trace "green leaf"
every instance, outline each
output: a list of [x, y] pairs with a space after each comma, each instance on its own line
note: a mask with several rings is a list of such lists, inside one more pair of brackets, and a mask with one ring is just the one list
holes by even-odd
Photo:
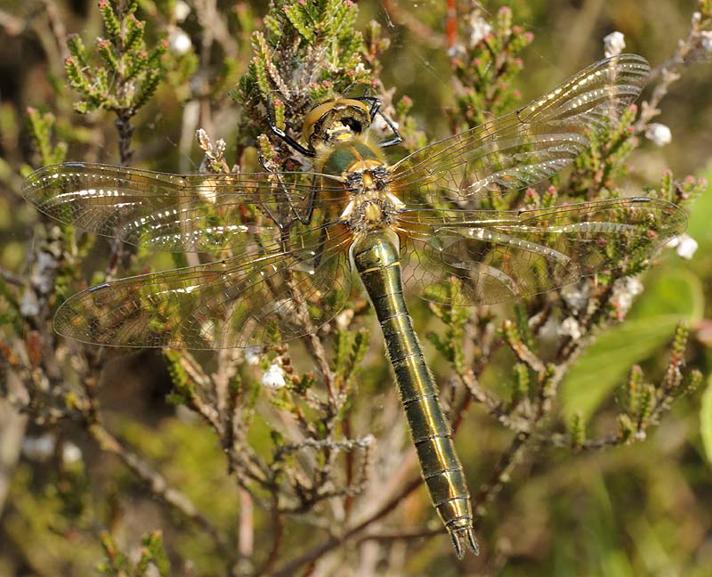
[[649, 277], [652, 284], [648, 286], [628, 317], [628, 321], [672, 314], [681, 315], [681, 320], [698, 320], [703, 317], [704, 309], [704, 292], [699, 280], [694, 274], [684, 269], [673, 269], [667, 268], [653, 278]]
[[712, 376], [709, 377], [707, 387], [702, 397], [700, 413], [700, 430], [704, 451], [708, 461], [712, 466]]
[[[712, 212], [712, 184], [697, 198], [689, 209], [688, 234], [694, 238], [699, 243], [700, 247], [697, 257], [703, 253], [705, 248], [712, 247], [712, 229], [709, 225], [709, 216]], [[710, 182], [712, 182], [712, 170], [702, 175]]]
[[704, 305], [703, 289], [698, 278], [684, 270], [668, 270], [664, 275], [660, 274], [646, 290], [627, 321], [602, 333], [597, 339], [579, 358], [569, 372], [562, 386], [562, 400], [565, 419], [570, 421], [577, 412], [587, 420], [608, 396], [614, 388], [627, 374], [631, 366], [648, 358], [673, 338], [676, 327], [682, 321], [694, 321], [702, 317]]
[[310, 43], [314, 42], [315, 38], [315, 34], [311, 26], [306, 21], [306, 17], [304, 11], [301, 6], [293, 5], [284, 8], [284, 13], [289, 21], [301, 36]]

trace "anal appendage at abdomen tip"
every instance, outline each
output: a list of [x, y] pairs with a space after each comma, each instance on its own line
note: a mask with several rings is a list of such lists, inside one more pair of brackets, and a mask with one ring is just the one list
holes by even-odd
[[457, 555], [458, 559], [463, 559], [467, 547], [475, 556], [479, 555], [479, 547], [472, 527], [460, 527], [462, 528], [454, 529], [449, 531], [453, 546]]

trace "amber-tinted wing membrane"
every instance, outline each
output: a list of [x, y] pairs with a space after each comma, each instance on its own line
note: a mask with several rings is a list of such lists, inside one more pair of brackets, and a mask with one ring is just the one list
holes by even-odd
[[[453, 276], [460, 279], [467, 300], [473, 304], [488, 304], [530, 296], [572, 283], [585, 276], [607, 270], [622, 270], [631, 260], [651, 256], [666, 241], [685, 230], [686, 216], [683, 210], [668, 202], [641, 197], [564, 205], [552, 208], [520, 211], [416, 210], [407, 211], [400, 215], [400, 226], [404, 240], [404, 281], [411, 286], [431, 287]], [[446, 301], [448, 297], [429, 291], [429, 299]]]
[[311, 205], [314, 187], [318, 185], [320, 191], [316, 203], [331, 214], [330, 205], [343, 194], [343, 185], [327, 176], [299, 172], [275, 174], [265, 173], [175, 175], [101, 164], [66, 163], [37, 170], [26, 180], [23, 193], [39, 210], [61, 222], [74, 225], [81, 229], [134, 244], [165, 250], [202, 250], [235, 246], [245, 235], [258, 234], [276, 226], [277, 222], [286, 223], [306, 215]]
[[285, 340], [308, 334], [336, 315], [349, 297], [351, 277], [348, 255], [351, 233], [338, 226], [312, 228], [302, 234], [292, 234], [291, 248], [283, 249], [279, 244], [265, 245], [258, 254], [245, 254], [208, 264], [127, 278], [102, 284], [72, 296], [60, 307], [55, 318], [55, 329], [61, 334], [87, 343], [135, 347], [171, 347], [195, 349], [214, 349], [268, 344], [278, 331]]
[[638, 55], [624, 54], [603, 60], [586, 68], [549, 93], [515, 112], [489, 121], [482, 125], [422, 148], [394, 165], [391, 171], [391, 185], [394, 192], [405, 202], [411, 205], [425, 204], [441, 206], [443, 202], [472, 198], [490, 191], [524, 188], [552, 175], [568, 164], [589, 145], [591, 131], [599, 130], [637, 98], [648, 77], [650, 70], [648, 63]]

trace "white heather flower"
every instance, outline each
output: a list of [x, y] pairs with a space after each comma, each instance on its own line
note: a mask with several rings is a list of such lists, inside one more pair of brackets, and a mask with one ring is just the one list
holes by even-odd
[[273, 363], [263, 375], [261, 381], [263, 385], [273, 390], [277, 390], [285, 386], [286, 384], [285, 376], [282, 367], [277, 363]]
[[49, 459], [54, 451], [56, 440], [53, 434], [46, 433], [38, 437], [26, 437], [22, 444], [22, 452], [25, 457], [31, 460], [42, 461]]
[[36, 263], [32, 270], [30, 280], [32, 285], [36, 287], [41, 294], [48, 294], [53, 290], [54, 286], [53, 281], [55, 275], [49, 274], [57, 268], [57, 264], [56, 257], [49, 253], [43, 251], [38, 254]]
[[176, 28], [170, 33], [168, 41], [170, 49], [173, 53], [180, 55], [184, 54], [191, 50], [192, 46], [192, 43], [190, 38], [186, 32], [179, 28]]
[[711, 53], [712, 51], [712, 31], [706, 31], [708, 30], [700, 32], [701, 39], [701, 43], [703, 48], [706, 52]]
[[686, 233], [673, 238], [669, 241], [667, 246], [676, 249], [676, 253], [682, 258], [688, 260], [692, 258], [697, 250], [698, 246], [697, 241]]
[[24, 292], [20, 302], [20, 313], [25, 317], [32, 317], [39, 314], [39, 303], [36, 295], [34, 291], [27, 289]]
[[187, 18], [191, 11], [190, 7], [187, 3], [182, 0], [178, 0], [175, 4], [174, 9], [174, 16], [177, 22], [183, 22]]
[[672, 135], [670, 129], [666, 125], [659, 123], [651, 123], [646, 130], [645, 136], [656, 145], [661, 147], [670, 143]]
[[[381, 114], [377, 114], [374, 118], [370, 127], [377, 131], [385, 133], [387, 132], [390, 133], [391, 129], [383, 118]], [[395, 120], [391, 120], [392, 123], [397, 130], [399, 128], [399, 124]]]
[[620, 31], [615, 31], [603, 37], [604, 47], [604, 53], [606, 57], [612, 57], [620, 54], [626, 45], [624, 36]]
[[695, 239], [686, 234], [684, 234], [682, 239], [680, 243], [677, 248], [677, 253], [680, 257], [688, 260], [692, 258], [697, 250], [698, 244]]
[[571, 317], [567, 317], [561, 324], [558, 331], [560, 335], [569, 336], [574, 340], [578, 340], [581, 336], [581, 331], [579, 323], [575, 318]]
[[448, 57], [452, 59], [464, 57], [466, 54], [466, 50], [463, 44], [459, 42], [455, 43], [455, 44], [448, 48], [447, 53]]
[[543, 339], [548, 340], [554, 339], [559, 336], [560, 324], [557, 318], [553, 315], [548, 315], [548, 317], [543, 325], [539, 329], [537, 334]]
[[590, 290], [588, 282], [584, 282], [568, 285], [561, 289], [561, 296], [570, 308], [577, 311], [581, 311], [586, 305], [590, 296]]
[[375, 441], [375, 437], [371, 434], [367, 434], [367, 435], [358, 440], [357, 444], [362, 448], [365, 448], [371, 446]]
[[621, 314], [625, 314], [630, 308], [635, 297], [643, 291], [643, 285], [637, 277], [624, 277], [615, 281], [613, 288], [613, 296], [611, 300]]
[[260, 355], [262, 351], [261, 347], [257, 346], [251, 346], [246, 348], [244, 352], [244, 356], [245, 360], [248, 365], [253, 366], [259, 364], [260, 360]]
[[[55, 451], [56, 445], [56, 439], [54, 435], [50, 433], [45, 433], [38, 437], [27, 437], [23, 440], [22, 447], [22, 452], [25, 457], [31, 460], [43, 462], [51, 458]], [[62, 446], [62, 459], [65, 464], [72, 464], [80, 461], [82, 457], [82, 453], [78, 446], [71, 442], [65, 442]]]
[[483, 18], [478, 10], [476, 10], [470, 14], [469, 24], [470, 34], [469, 43], [470, 47], [474, 47], [482, 41], [485, 37], [491, 33], [492, 29], [491, 25]]
[[354, 312], [353, 309], [346, 309], [339, 314], [338, 314], [335, 320], [337, 327], [341, 330], [346, 330], [350, 324], [354, 316]]
[[65, 442], [63, 446], [63, 450], [62, 459], [64, 463], [68, 464], [72, 464], [81, 461], [82, 455], [80, 448], [76, 445], [70, 442]]

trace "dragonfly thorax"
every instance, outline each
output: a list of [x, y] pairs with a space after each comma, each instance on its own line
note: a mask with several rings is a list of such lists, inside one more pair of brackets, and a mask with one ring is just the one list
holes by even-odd
[[374, 159], [361, 160], [353, 163], [342, 175], [350, 194], [350, 199], [341, 215], [341, 220], [356, 232], [364, 232], [380, 228], [391, 224], [394, 220], [395, 215], [406, 205], [389, 190], [386, 165], [381, 161]]

